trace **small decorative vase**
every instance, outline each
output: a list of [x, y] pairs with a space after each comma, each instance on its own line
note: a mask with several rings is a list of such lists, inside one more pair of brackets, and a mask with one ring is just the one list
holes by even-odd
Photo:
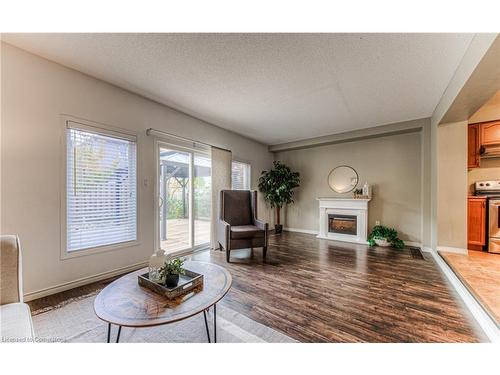
[[161, 278], [159, 272], [160, 268], [165, 264], [167, 258], [164, 250], [159, 249], [150, 257], [149, 264], [149, 279], [154, 282], [160, 282]]
[[388, 247], [392, 245], [390, 244], [392, 243], [388, 242], [386, 238], [375, 238], [374, 240], [378, 247], [379, 246], [384, 247]]
[[366, 181], [362, 189], [362, 195], [367, 198], [371, 198], [371, 187]]
[[170, 288], [176, 287], [178, 285], [179, 279], [179, 274], [167, 274], [165, 280], [165, 285]]

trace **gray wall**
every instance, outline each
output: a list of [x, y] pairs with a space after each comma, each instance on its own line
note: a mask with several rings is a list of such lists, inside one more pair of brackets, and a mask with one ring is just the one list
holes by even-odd
[[[252, 186], [256, 189], [258, 176], [261, 170], [271, 168], [273, 156], [264, 145], [194, 118], [101, 81], [6, 44], [2, 42], [1, 67], [1, 200], [1, 233], [19, 234], [23, 248], [25, 293], [54, 291], [68, 287], [68, 283], [83, 283], [106, 272], [123, 269], [147, 260], [154, 250], [154, 192], [155, 166], [153, 138], [145, 135], [145, 130], [151, 127], [234, 150], [234, 157], [252, 163]], [[64, 260], [60, 259], [61, 222], [60, 218], [62, 161], [64, 156], [61, 143], [64, 132], [60, 114], [64, 114], [138, 132], [139, 218], [139, 245], [113, 251]], [[270, 217], [263, 203], [258, 207], [262, 218], [268, 221]], [[144, 179], [149, 181], [146, 187]]]
[[421, 242], [422, 216], [422, 144], [422, 131], [412, 133], [389, 136], [331, 145], [275, 153], [275, 159], [282, 161], [301, 174], [301, 186], [296, 190], [295, 203], [286, 207], [284, 226], [290, 228], [314, 231], [318, 231], [318, 206], [317, 197], [351, 196], [352, 193], [338, 194], [330, 189], [327, 182], [327, 177], [331, 169], [339, 165], [349, 165], [357, 171], [360, 177], [359, 188], [366, 181], [373, 186], [373, 198], [369, 205], [369, 230], [374, 226], [376, 220], [380, 220], [382, 224], [397, 228], [402, 239], [417, 242]]

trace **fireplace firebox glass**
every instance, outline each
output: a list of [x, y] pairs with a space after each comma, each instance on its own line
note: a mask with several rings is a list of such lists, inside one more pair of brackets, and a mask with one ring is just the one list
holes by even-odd
[[349, 235], [357, 235], [357, 217], [353, 215], [344, 215], [328, 214], [328, 231], [332, 233], [344, 234]]

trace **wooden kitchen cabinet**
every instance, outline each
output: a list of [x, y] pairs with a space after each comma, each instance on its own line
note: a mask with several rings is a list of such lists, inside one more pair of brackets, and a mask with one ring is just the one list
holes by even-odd
[[468, 126], [468, 168], [478, 168], [480, 165], [480, 128], [479, 124], [472, 124]]
[[468, 250], [483, 250], [483, 248], [486, 244], [486, 197], [469, 197], [467, 209], [468, 209], [467, 220], [468, 232], [467, 230], [468, 240]]
[[500, 120], [496, 120], [498, 121], [494, 121], [480, 124], [480, 144], [484, 146], [496, 145], [500, 145]]

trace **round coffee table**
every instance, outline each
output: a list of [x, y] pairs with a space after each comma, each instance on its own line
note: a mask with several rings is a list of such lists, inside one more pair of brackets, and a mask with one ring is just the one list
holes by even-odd
[[111, 325], [119, 325], [116, 341], [118, 343], [122, 327], [149, 327], [167, 324], [183, 320], [203, 312], [208, 342], [211, 342], [207, 319], [207, 313], [213, 305], [214, 321], [214, 342], [217, 342], [216, 329], [216, 303], [222, 299], [231, 287], [232, 277], [226, 269], [214, 264], [195, 261], [186, 261], [184, 267], [199, 274], [203, 274], [204, 280], [202, 289], [188, 294], [181, 298], [170, 300], [146, 288], [139, 286], [138, 281], [138, 275], [148, 272], [147, 268], [139, 270], [123, 276], [105, 287], [97, 296], [94, 303], [94, 309], [97, 316], [102, 320], [108, 323], [107, 342], [110, 342], [111, 330]]

